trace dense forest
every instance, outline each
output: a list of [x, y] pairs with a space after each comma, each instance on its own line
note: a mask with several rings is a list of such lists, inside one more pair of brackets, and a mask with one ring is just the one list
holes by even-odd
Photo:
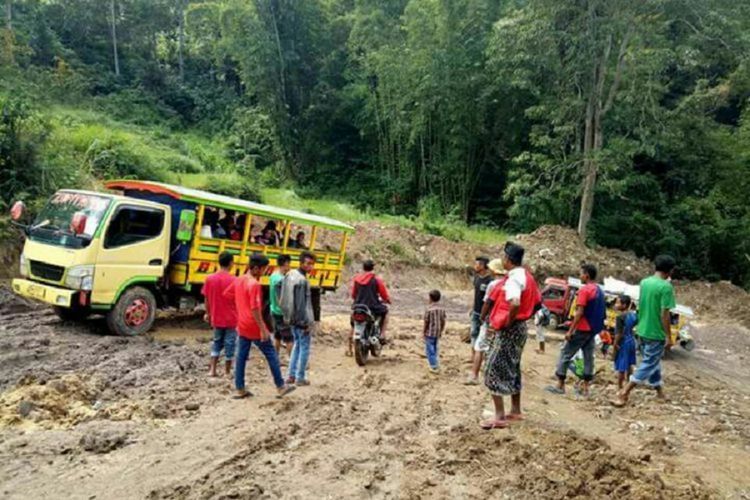
[[[234, 186], [215, 176], [212, 186], [250, 197], [259, 183], [294, 183], [300, 191], [347, 200], [365, 208], [398, 214], [434, 213], [446, 219], [525, 232], [547, 223], [570, 225], [591, 243], [629, 249], [647, 257], [666, 251], [678, 257], [684, 276], [729, 280], [750, 287], [750, 3], [725, 0], [4, 0], [0, 84], [0, 209], [20, 193], [39, 198], [55, 188], [80, 182], [83, 177], [129, 176], [165, 179], [166, 172], [236, 172]], [[109, 117], [143, 126], [159, 125], [155, 137], [191, 137], [185, 154], [159, 153], [153, 158], [127, 148], [128, 136], [97, 136], [107, 123], [80, 124], [49, 111], [65, 103], [90, 106]]]

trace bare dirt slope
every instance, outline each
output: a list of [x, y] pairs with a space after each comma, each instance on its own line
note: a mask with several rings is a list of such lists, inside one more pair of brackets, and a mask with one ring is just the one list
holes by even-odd
[[[231, 399], [231, 381], [206, 377], [209, 330], [195, 317], [162, 318], [151, 336], [124, 339], [105, 334], [103, 322], [94, 319], [82, 325], [61, 322], [47, 310], [19, 300], [0, 287], [0, 495], [4, 498], [478, 498], [749, 498], [750, 486], [750, 372], [745, 368], [750, 350], [750, 332], [721, 314], [700, 316], [695, 328], [698, 347], [692, 354], [678, 350], [665, 364], [670, 402], [657, 402], [648, 391], [637, 392], [630, 407], [616, 412], [608, 403], [615, 390], [610, 362], [598, 359], [598, 380], [591, 400], [551, 396], [542, 389], [551, 381], [558, 344], [553, 341], [547, 356], [534, 354], [531, 337], [524, 356], [526, 420], [508, 430], [487, 432], [477, 426], [491, 406], [483, 388], [462, 386], [467, 370], [468, 346], [460, 342], [470, 298], [466, 268], [476, 252], [494, 252], [494, 248], [453, 247], [442, 239], [433, 253], [445, 263], [417, 264], [403, 252], [428, 253], [434, 243], [393, 230], [393, 239], [403, 243], [386, 266], [404, 266], [388, 275], [394, 282], [393, 347], [363, 369], [343, 355], [342, 340], [348, 328], [346, 291], [324, 296], [324, 319], [314, 341], [310, 378], [314, 383], [278, 401], [263, 360], [254, 351], [247, 374], [255, 397], [241, 402]], [[428, 374], [419, 335], [419, 321], [428, 288], [443, 287], [450, 323], [441, 347], [442, 374]], [[385, 250], [356, 248], [355, 260]]]

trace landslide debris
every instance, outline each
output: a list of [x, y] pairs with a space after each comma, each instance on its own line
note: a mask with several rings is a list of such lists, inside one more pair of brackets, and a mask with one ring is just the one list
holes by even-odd
[[652, 266], [648, 260], [638, 257], [632, 252], [601, 247], [587, 247], [574, 229], [560, 226], [544, 225], [529, 234], [516, 236], [515, 241], [526, 248], [526, 260], [536, 276], [557, 277], [578, 276], [581, 263], [592, 263], [596, 265], [602, 278], [610, 276], [633, 283], [636, 283], [652, 272]]
[[697, 316], [703, 319], [707, 318], [725, 322], [739, 323], [750, 329], [750, 294], [741, 288], [726, 281], [722, 281], [713, 283], [701, 281], [683, 282], [676, 285], [676, 293], [678, 302], [687, 304], [694, 308]]

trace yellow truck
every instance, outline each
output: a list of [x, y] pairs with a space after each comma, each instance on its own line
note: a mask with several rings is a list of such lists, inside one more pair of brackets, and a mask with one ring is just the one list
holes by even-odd
[[293, 268], [298, 265], [300, 253], [310, 250], [316, 257], [315, 269], [310, 275], [316, 317], [320, 315], [320, 295], [341, 285], [347, 242], [353, 227], [332, 219], [163, 183], [128, 180], [106, 182], [107, 192], [61, 190], [54, 194], [32, 223], [24, 225], [24, 206], [20, 202], [14, 206], [12, 217], [27, 235], [20, 261], [20, 278], [12, 281], [14, 293], [52, 305], [59, 316], [69, 320], [82, 319], [91, 314], [104, 314], [111, 332], [122, 335], [137, 335], [148, 331], [153, 325], [157, 308], [190, 308], [201, 300], [201, 287], [207, 277], [218, 269], [218, 257], [223, 251], [235, 254], [233, 273], [239, 275], [245, 272], [251, 254], [258, 252], [267, 256], [271, 264], [262, 282], [265, 286], [280, 254], [290, 254]]

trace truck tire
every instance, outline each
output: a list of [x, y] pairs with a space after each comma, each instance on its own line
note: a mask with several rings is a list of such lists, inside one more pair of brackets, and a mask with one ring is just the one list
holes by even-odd
[[151, 291], [143, 287], [135, 286], [123, 292], [115, 305], [108, 313], [106, 318], [108, 327], [113, 334], [127, 336], [134, 336], [142, 334], [150, 330], [154, 322], [157, 306], [155, 297]]

